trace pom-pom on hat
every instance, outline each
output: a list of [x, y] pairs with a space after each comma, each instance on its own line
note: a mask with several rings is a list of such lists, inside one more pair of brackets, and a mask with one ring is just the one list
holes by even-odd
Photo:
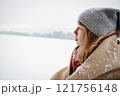
[[79, 15], [78, 20], [79, 21], [97, 36], [107, 35], [108, 34], [114, 30], [118, 29], [119, 31], [120, 29], [120, 9], [108, 8], [91, 8], [89, 9], [88, 9], [84, 11]]

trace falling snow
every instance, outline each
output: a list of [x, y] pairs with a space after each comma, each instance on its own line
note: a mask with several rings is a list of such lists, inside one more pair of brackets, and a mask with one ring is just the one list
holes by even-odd
[[117, 60], [117, 57], [115, 52], [113, 52], [113, 56], [114, 60]]
[[110, 70], [111, 68], [112, 70], [112, 65], [108, 64], [104, 66], [104, 71], [106, 72]]
[[107, 51], [108, 55], [110, 52], [108, 49]]
[[115, 51], [116, 49], [117, 48], [112, 49]]
[[109, 73], [106, 78], [108, 79], [112, 78], [112, 74]]
[[84, 16], [85, 20], [86, 19], [88, 18]]
[[77, 68], [77, 71], [79, 71], [79, 75], [82, 74], [86, 74], [86, 70], [82, 67], [81, 66]]
[[86, 67], [85, 65], [85, 68], [89, 68], [90, 66], [91, 65], [87, 65]]
[[90, 80], [90, 74], [87, 75]]

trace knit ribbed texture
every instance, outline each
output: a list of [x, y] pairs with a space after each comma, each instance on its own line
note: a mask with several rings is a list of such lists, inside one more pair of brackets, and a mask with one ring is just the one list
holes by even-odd
[[109, 8], [93, 8], [86, 10], [81, 13], [78, 18], [79, 21], [84, 25], [91, 31], [96, 35], [99, 36], [106, 35], [113, 31], [114, 30], [118, 29], [116, 28], [120, 29], [120, 11], [119, 9]]

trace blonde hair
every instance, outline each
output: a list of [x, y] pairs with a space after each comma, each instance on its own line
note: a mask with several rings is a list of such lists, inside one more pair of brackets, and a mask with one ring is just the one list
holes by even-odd
[[120, 31], [117, 30], [113, 31], [107, 35], [98, 37], [99, 36], [97, 36], [83, 25], [83, 24], [78, 21], [78, 25], [79, 24], [85, 27], [87, 30], [85, 33], [84, 42], [81, 46], [80, 44], [80, 47], [79, 47], [77, 56], [81, 64], [82, 63], [90, 56], [90, 55], [99, 45], [103, 40], [110, 36], [111, 36], [115, 34], [119, 34], [117, 33], [120, 32]]

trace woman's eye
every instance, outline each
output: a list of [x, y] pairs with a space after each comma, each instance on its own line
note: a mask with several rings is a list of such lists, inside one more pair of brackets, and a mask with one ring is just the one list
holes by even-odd
[[80, 28], [79, 26], [79, 30], [82, 30], [81, 26]]
[[83, 29], [79, 28], [78, 31], [79, 32]]

